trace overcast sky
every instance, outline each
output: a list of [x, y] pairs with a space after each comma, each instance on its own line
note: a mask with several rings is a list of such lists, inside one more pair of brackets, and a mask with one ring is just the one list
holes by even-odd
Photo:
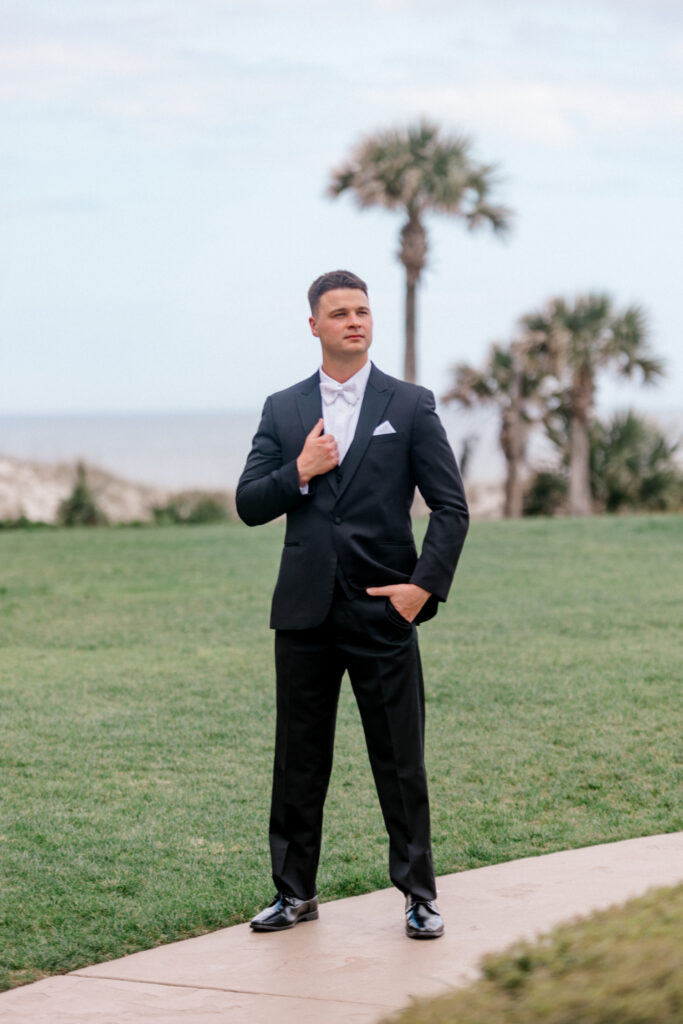
[[471, 135], [476, 158], [501, 166], [496, 198], [516, 211], [514, 231], [504, 244], [486, 232], [469, 236], [455, 219], [430, 219], [430, 265], [419, 296], [419, 377], [438, 394], [448, 385], [448, 369], [456, 360], [480, 361], [490, 341], [510, 338], [517, 318], [555, 295], [595, 289], [610, 291], [619, 307], [638, 301], [648, 312], [654, 348], [668, 360], [668, 379], [657, 391], [640, 392], [605, 381], [602, 407], [675, 408], [683, 391], [681, 240], [683, 220], [683, 4], [653, 0], [525, 0], [323, 0], [0, 0], [0, 413], [256, 409], [268, 393], [308, 375], [318, 364], [317, 344], [308, 331], [305, 295], [311, 279], [327, 270], [346, 266], [368, 280], [375, 319], [374, 361], [391, 374], [401, 371], [403, 278], [396, 256], [401, 217], [384, 211], [359, 211], [347, 196], [333, 202], [324, 196], [329, 173], [363, 134], [428, 115], [447, 131]]

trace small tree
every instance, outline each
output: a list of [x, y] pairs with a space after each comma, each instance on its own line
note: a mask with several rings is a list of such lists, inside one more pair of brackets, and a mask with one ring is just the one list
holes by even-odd
[[458, 402], [468, 408], [479, 403], [495, 404], [501, 412], [499, 440], [506, 462], [506, 476], [504, 513], [506, 517], [520, 517], [523, 506], [523, 483], [522, 474], [530, 431], [534, 423], [538, 422], [544, 413], [543, 389], [546, 378], [542, 353], [524, 338], [511, 343], [507, 348], [497, 344], [492, 345], [483, 368], [478, 370], [464, 363], [458, 364], [453, 368], [454, 381], [452, 386], [442, 397], [443, 402]]
[[621, 312], [615, 309], [610, 295], [594, 293], [577, 297], [573, 304], [562, 298], [553, 298], [544, 309], [522, 318], [523, 327], [547, 353], [557, 379], [559, 404], [566, 410], [569, 423], [569, 512], [573, 515], [589, 515], [591, 510], [590, 469], [590, 428], [593, 421], [597, 375], [604, 369], [612, 369], [624, 376], [632, 376], [639, 371], [645, 384], [650, 383], [663, 373], [663, 363], [654, 357], [649, 347], [647, 320], [640, 306], [631, 306]]
[[84, 463], [78, 462], [76, 469], [76, 481], [70, 495], [60, 503], [58, 511], [58, 522], [62, 525], [71, 527], [80, 525], [93, 526], [107, 524], [107, 518], [98, 505], [87, 483], [86, 469]]

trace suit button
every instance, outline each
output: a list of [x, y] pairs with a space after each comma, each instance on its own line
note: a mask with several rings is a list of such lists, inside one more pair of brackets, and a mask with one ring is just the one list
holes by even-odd
[[342, 521], [341, 517], [337, 516], [334, 517], [334, 522], [336, 525], [340, 525], [342, 522]]

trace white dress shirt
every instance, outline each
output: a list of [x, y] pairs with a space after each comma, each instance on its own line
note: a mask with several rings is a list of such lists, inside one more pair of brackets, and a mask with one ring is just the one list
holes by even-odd
[[[337, 395], [324, 394], [325, 388], [321, 392], [322, 406], [325, 432], [333, 435], [337, 441], [340, 465], [346, 455], [354, 437], [358, 422], [363, 398], [371, 370], [371, 363], [369, 359], [359, 371], [341, 385], [323, 371], [321, 366], [319, 370], [320, 383], [329, 387], [329, 391], [337, 392]], [[300, 486], [300, 492], [304, 495], [309, 493], [309, 485]]]
[[371, 363], [368, 359], [361, 369], [341, 385], [326, 374], [321, 366], [319, 373], [321, 384], [328, 385], [338, 393], [334, 396], [326, 395], [322, 388], [322, 406], [325, 432], [333, 435], [337, 442], [341, 464], [353, 440], [359, 419], [361, 406], [371, 369]]

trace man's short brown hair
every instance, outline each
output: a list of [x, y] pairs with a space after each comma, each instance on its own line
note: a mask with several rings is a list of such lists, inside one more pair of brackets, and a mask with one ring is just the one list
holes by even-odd
[[337, 289], [358, 289], [368, 295], [368, 289], [366, 283], [356, 275], [346, 270], [338, 270], [323, 274], [312, 283], [308, 291], [308, 299], [312, 315], [316, 316], [320, 298], [326, 292]]

